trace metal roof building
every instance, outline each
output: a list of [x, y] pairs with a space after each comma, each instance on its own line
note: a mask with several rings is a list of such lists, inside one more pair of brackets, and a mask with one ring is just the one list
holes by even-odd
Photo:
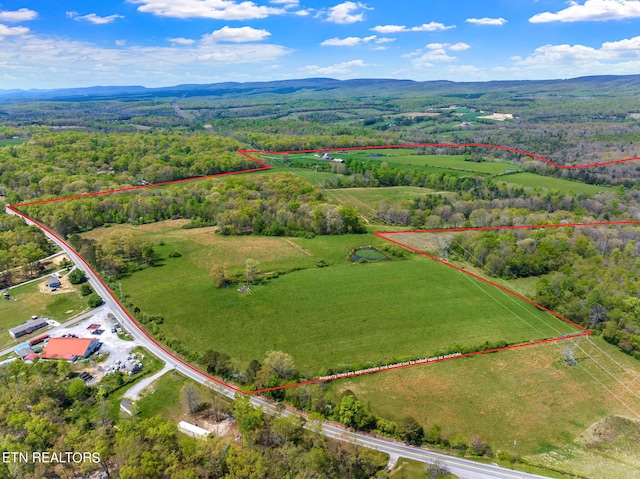
[[74, 361], [80, 358], [86, 358], [94, 352], [98, 350], [102, 343], [96, 339], [86, 338], [50, 338], [42, 353], [42, 359], [64, 359], [70, 361]]
[[9, 330], [10, 335], [14, 338], [18, 338], [25, 335], [30, 334], [35, 331], [42, 328], [46, 327], [48, 324], [46, 320], [42, 318], [33, 318], [24, 323]]

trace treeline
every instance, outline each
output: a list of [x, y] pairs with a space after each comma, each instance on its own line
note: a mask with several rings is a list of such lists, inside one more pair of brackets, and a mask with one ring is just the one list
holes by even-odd
[[192, 226], [218, 225], [222, 234], [259, 234], [275, 236], [287, 235], [292, 236], [327, 234], [361, 233], [366, 231], [354, 207], [331, 205], [325, 202], [322, 193], [305, 179], [294, 175], [285, 173], [277, 175], [258, 175], [229, 177], [165, 188], [61, 202], [32, 205], [26, 208], [27, 213], [45, 223], [62, 235], [69, 235], [112, 223], [124, 223], [143, 224], [169, 219], [185, 218], [193, 220]]
[[[157, 417], [121, 420], [110, 408], [101, 389], [113, 387], [114, 378], [122, 377], [120, 372], [102, 380], [97, 387], [89, 387], [70, 370], [67, 362], [40, 361], [32, 365], [17, 361], [0, 369], [0, 429], [3, 450], [9, 459], [13, 453], [26, 453], [30, 459], [33, 451], [59, 454], [63, 451], [75, 454], [84, 460], [44, 461], [3, 460], [0, 464], [0, 476], [9, 479], [34, 479], [44, 477], [79, 477], [96, 476], [126, 479], [183, 479], [201, 477], [228, 479], [250, 478], [312, 477], [367, 479], [373, 477], [385, 477], [386, 455], [327, 439], [303, 427], [305, 421], [294, 417], [270, 417], [252, 408], [247, 398], [237, 399], [233, 409], [243, 441], [242, 445], [216, 437], [198, 440], [180, 435], [176, 424]], [[81, 455], [86, 452], [94, 454], [88, 459]]]
[[76, 234], [71, 235], [68, 240], [71, 245], [82, 257], [100, 270], [115, 278], [120, 278], [125, 274], [130, 273], [146, 266], [152, 266], [157, 263], [158, 257], [152, 244], [142, 238], [141, 234], [134, 231], [114, 230], [101, 237], [99, 242], [88, 238], [83, 238]]
[[458, 234], [448, 240], [442, 239], [440, 253], [451, 259], [460, 259], [482, 269], [486, 275], [506, 279], [539, 276], [534, 301], [600, 334], [609, 342], [618, 346], [625, 352], [640, 359], [640, 288], [637, 283], [640, 266], [640, 245], [637, 241], [637, 230], [632, 227], [587, 227], [583, 228], [560, 227], [548, 229], [528, 230], [508, 230]]
[[235, 152], [242, 145], [229, 138], [206, 133], [166, 132], [103, 134], [82, 132], [61, 132], [55, 133], [42, 130], [34, 133], [29, 142], [0, 148], [0, 194], [6, 195], [10, 204], [39, 197], [62, 196], [150, 183], [154, 183], [252, 168], [257, 164]]
[[[29, 278], [36, 274], [38, 269], [37, 262], [55, 252], [54, 246], [47, 239], [41, 230], [36, 227], [27, 225], [21, 218], [6, 214], [3, 211], [0, 215], [0, 288], [10, 286], [17, 277]], [[15, 271], [14, 268], [21, 268]]]
[[328, 123], [286, 119], [251, 119], [233, 120], [226, 119], [211, 121], [213, 129], [216, 133], [228, 135], [254, 148], [270, 151], [302, 150], [354, 146], [363, 146], [396, 144], [399, 137], [395, 134], [376, 131], [361, 127], [353, 127]]

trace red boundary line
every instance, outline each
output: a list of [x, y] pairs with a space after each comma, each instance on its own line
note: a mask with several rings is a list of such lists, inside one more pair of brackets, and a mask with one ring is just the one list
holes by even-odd
[[536, 303], [500, 285], [464, 269], [394, 240], [385, 237], [384, 235], [470, 231], [482, 231], [506, 229], [526, 229], [560, 227], [628, 225], [638, 225], [640, 221], [616, 222], [602, 222], [528, 226], [510, 226], [479, 228], [461, 228], [426, 230], [416, 230], [396, 232], [375, 232], [374, 235], [448, 266], [482, 281], [527, 302], [580, 329], [583, 333], [523, 343], [482, 351], [462, 354], [458, 356], [439, 359], [426, 359], [410, 364], [403, 364], [381, 368], [377, 370], [353, 373], [336, 378], [318, 379], [251, 391], [245, 391], [222, 381], [203, 372], [179, 358], [149, 335], [128, 312], [94, 268], [65, 241], [44, 225], [21, 212], [16, 208], [28, 206], [96, 196], [212, 178], [268, 170], [272, 167], [251, 154], [282, 154], [309, 153], [325, 151], [345, 151], [379, 149], [391, 149], [425, 147], [453, 147], [457, 148], [476, 147], [499, 149], [532, 157], [560, 169], [582, 169], [640, 160], [640, 158], [629, 158], [585, 165], [560, 165], [544, 157], [514, 148], [497, 145], [471, 143], [467, 144], [452, 144], [422, 143], [420, 144], [404, 144], [381, 146], [372, 146], [269, 152], [261, 150], [240, 150], [236, 152], [262, 166], [254, 168], [217, 174], [122, 188], [23, 203], [5, 206], [6, 208], [54, 237], [79, 257], [86, 268], [95, 275], [111, 297], [121, 308], [129, 319], [148, 340], [182, 365], [218, 384], [244, 395], [254, 395], [271, 391], [287, 389], [300, 386], [322, 383], [380, 372], [393, 370], [463, 357], [469, 357], [541, 344], [550, 343], [572, 338], [592, 335], [587, 329]]

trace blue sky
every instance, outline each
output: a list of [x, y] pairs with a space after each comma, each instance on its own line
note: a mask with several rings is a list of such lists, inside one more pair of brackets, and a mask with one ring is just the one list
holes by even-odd
[[100, 85], [139, 85], [154, 87], [188, 83], [210, 83], [226, 81], [264, 81], [312, 77], [474, 81], [565, 78], [587, 75], [640, 73], [640, 0], [365, 0], [361, 1], [277, 0], [0, 0], [0, 89], [58, 88]]

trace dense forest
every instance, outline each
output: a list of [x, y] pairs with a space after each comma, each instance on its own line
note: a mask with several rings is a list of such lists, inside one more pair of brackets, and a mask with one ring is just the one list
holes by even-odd
[[276, 175], [261, 175], [230, 177], [136, 192], [62, 202], [31, 205], [25, 209], [29, 214], [49, 225], [63, 236], [85, 231], [109, 223], [126, 223], [142, 224], [168, 219], [186, 218], [193, 221], [193, 226], [218, 225], [222, 234], [264, 234], [269, 236], [360, 233], [365, 231], [361, 220], [353, 207], [328, 204], [319, 189], [303, 178], [287, 173]]
[[29, 200], [39, 197], [65, 196], [145, 184], [254, 168], [261, 166], [236, 153], [241, 144], [229, 138], [203, 133], [198, 134], [162, 132], [154, 133], [106, 134], [79, 132], [63, 132], [53, 133], [37, 130], [26, 143], [10, 145], [0, 149], [0, 193], [11, 203]]
[[12, 285], [15, 281], [29, 279], [38, 272], [38, 262], [55, 251], [54, 246], [49, 242], [40, 229], [26, 225], [21, 218], [2, 213], [0, 215], [0, 289]]

